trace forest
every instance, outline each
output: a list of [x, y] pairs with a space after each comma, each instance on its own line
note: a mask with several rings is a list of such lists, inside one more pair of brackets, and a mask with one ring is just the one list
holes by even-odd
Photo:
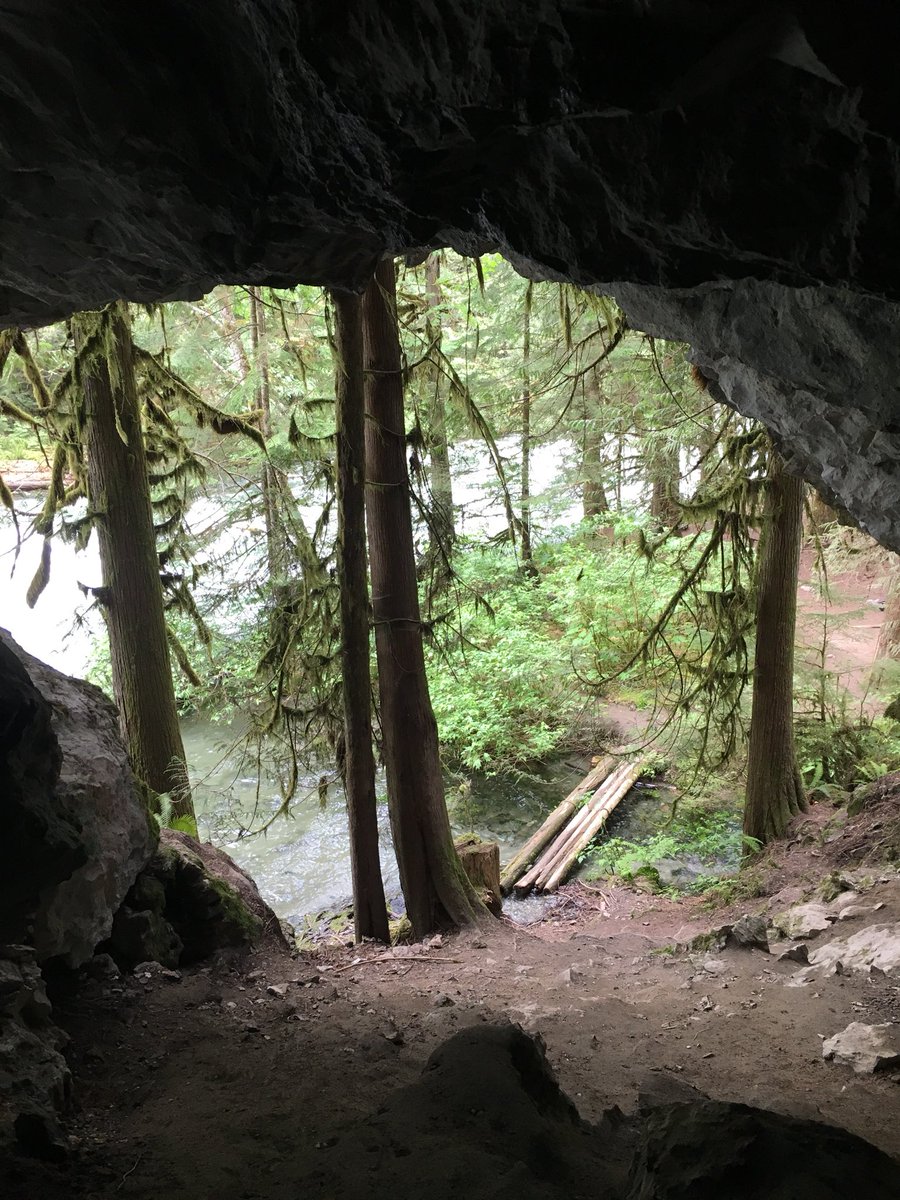
[[[383, 262], [363, 296], [317, 289], [218, 286], [204, 298], [145, 307], [118, 302], [55, 326], [0, 332], [0, 449], [7, 583], [39, 617], [57, 571], [77, 573], [81, 599], [71, 617], [93, 644], [90, 677], [114, 698], [131, 760], [158, 824], [215, 837], [200, 768], [192, 765], [185, 738], [198, 721], [218, 731], [217, 751], [249, 779], [253, 802], [231, 818], [234, 846], [289, 840], [298, 814], [328, 808], [347, 829], [355, 938], [391, 938], [379, 814], [386, 812], [411, 934], [486, 921], [486, 911], [454, 848], [454, 831], [510, 824], [533, 784], [603, 754], [641, 758], [641, 801], [655, 800], [654, 819], [638, 832], [601, 832], [577, 853], [585, 877], [639, 880], [643, 887], [736, 894], [752, 886], [753, 857], [812, 802], [839, 804], [858, 786], [900, 766], [900, 728], [890, 702], [899, 693], [900, 590], [889, 588], [880, 640], [864, 680], [833, 660], [831, 637], [860, 614], [831, 612], [832, 579], [856, 573], [894, 577], [893, 559], [801, 480], [764, 428], [719, 402], [685, 346], [632, 331], [614, 301], [560, 283], [527, 281], [496, 254], [472, 260], [445, 250], [418, 261]], [[526, 814], [532, 831], [551, 806], [552, 782]], [[659, 867], [686, 857], [696, 864], [687, 880]], [[478, 811], [485, 792], [495, 796], [490, 816]], [[526, 839], [518, 824], [503, 854]], [[798, 627], [798, 582], [808, 611]]]

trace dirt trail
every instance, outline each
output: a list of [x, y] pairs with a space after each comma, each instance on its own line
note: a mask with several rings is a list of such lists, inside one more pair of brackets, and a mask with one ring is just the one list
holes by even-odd
[[824, 663], [826, 671], [837, 676], [839, 682], [855, 699], [864, 701], [868, 712], [873, 715], [879, 706], [870, 695], [869, 676], [875, 659], [879, 636], [884, 619], [883, 605], [889, 588], [889, 572], [878, 559], [871, 566], [829, 577], [828, 600], [822, 599], [811, 550], [804, 550], [801, 560], [798, 594], [797, 672], [805, 667], [811, 673], [820, 667], [823, 626], [827, 629], [827, 646]]

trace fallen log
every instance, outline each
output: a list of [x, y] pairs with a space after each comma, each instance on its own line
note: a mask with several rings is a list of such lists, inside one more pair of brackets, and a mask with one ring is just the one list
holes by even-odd
[[500, 886], [503, 894], [508, 894], [517, 881], [534, 862], [544, 848], [571, 819], [585, 796], [595, 790], [610, 774], [615, 766], [616, 760], [611, 756], [604, 756], [591, 771], [548, 816], [541, 826], [505, 866], [500, 876]]
[[624, 771], [628, 769], [628, 764], [620, 764], [575, 813], [569, 822], [543, 852], [534, 865], [515, 885], [515, 890], [524, 894], [532, 888], [539, 879], [543, 878], [552, 867], [566, 847], [590, 818], [591, 813], [616, 786]]
[[554, 869], [545, 882], [540, 885], [540, 890], [546, 892], [554, 891], [565, 879], [577, 863], [579, 857], [604, 826], [611, 813], [631, 789], [643, 770], [644, 763], [642, 759], [628, 768], [615, 790], [592, 814], [590, 820], [585, 824], [577, 838], [570, 846], [567, 853]]

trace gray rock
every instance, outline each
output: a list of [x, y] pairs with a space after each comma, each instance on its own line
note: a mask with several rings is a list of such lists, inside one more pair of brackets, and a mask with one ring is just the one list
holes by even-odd
[[857, 1074], [870, 1074], [882, 1069], [900, 1064], [900, 1036], [890, 1022], [874, 1025], [852, 1022], [844, 1030], [823, 1042], [822, 1050], [823, 1058], [839, 1064], [851, 1066]]
[[773, 919], [773, 925], [786, 937], [794, 939], [812, 939], [830, 928], [835, 919], [834, 915], [824, 903], [811, 902], [793, 907]]
[[728, 968], [726, 962], [722, 960], [708, 958], [701, 961], [699, 965], [706, 973], [716, 976], [720, 976], [726, 973]]
[[649, 1112], [637, 1134], [638, 1143], [624, 1200], [843, 1200], [863, 1194], [870, 1200], [891, 1200], [900, 1194], [900, 1165], [860, 1138], [832, 1126], [755, 1108], [706, 1100], [670, 1104]]
[[744, 948], [758, 948], [768, 951], [769, 947], [766, 922], [763, 917], [744, 915], [731, 927], [729, 940], [739, 947]]
[[129, 964], [137, 962], [154, 962], [173, 969], [179, 964], [184, 947], [182, 941], [169, 923], [161, 914], [147, 910], [135, 911], [123, 905], [115, 916], [109, 944], [119, 961]]
[[223, 851], [176, 831], [162, 830], [159, 848], [133, 885], [115, 919], [109, 946], [121, 964], [131, 967], [142, 961], [155, 961], [171, 968], [203, 959], [226, 947], [246, 947], [266, 939], [283, 950], [288, 948], [279, 920], [262, 898], [252, 879]]
[[801, 942], [784, 948], [777, 955], [778, 961], [794, 961], [806, 964], [809, 960], [809, 949], [807, 945]]
[[839, 923], [849, 920], [859, 919], [870, 914], [874, 910], [872, 906], [849, 904], [840, 909], [837, 915]]
[[847, 971], [867, 971], [877, 968], [887, 973], [900, 971], [900, 923], [871, 925], [845, 938], [837, 938], [809, 953], [810, 966], [822, 969], [832, 968], [839, 961]]
[[101, 982], [112, 982], [120, 978], [120, 971], [112, 956], [104, 952], [96, 954], [83, 968], [83, 972], [86, 977]]
[[8, 1150], [13, 1143], [24, 1153], [58, 1160], [63, 1145], [57, 1119], [69, 1100], [71, 1085], [70, 1073], [62, 1052], [67, 1040], [66, 1035], [51, 1022], [51, 1008], [40, 969], [30, 947], [0, 947], [0, 1150]]
[[75, 968], [90, 959], [96, 946], [110, 934], [114, 914], [154, 849], [155, 838], [148, 821], [145, 803], [139, 792], [119, 736], [116, 711], [97, 687], [59, 673], [21, 650], [5, 632], [0, 632], [0, 646], [6, 662], [14, 656], [36, 692], [50, 708], [49, 732], [56, 745], [55, 778], [44, 778], [45, 793], [41, 819], [49, 825], [51, 847], [48, 856], [52, 862], [54, 837], [69, 845], [74, 855], [65, 876], [42, 887], [33, 911], [33, 940], [40, 961], [55, 957]]
[[[24, 177], [55, 180], [53, 189], [20, 186], [0, 225], [4, 259], [3, 324], [41, 324], [121, 295], [139, 301], [199, 295], [217, 281], [241, 278], [359, 288], [379, 256], [450, 244], [470, 254], [497, 247], [534, 278], [562, 278], [618, 296], [633, 327], [689, 343], [717, 396], [772, 428], [794, 467], [815, 480], [888, 545], [900, 548], [900, 436], [895, 421], [900, 360], [896, 229], [898, 132], [891, 56], [897, 35], [891, 4], [866, 7], [866, 52], [854, 53], [840, 5], [773, 5], [760, 16], [754, 6], [557, 1], [525, 21], [510, 0], [452, 1], [387, 22], [376, 0], [358, 0], [335, 22], [330, 5], [229, 2], [213, 23], [198, 20], [192, 4], [167, 9], [166, 38], [136, 38], [125, 18], [106, 21], [102, 40], [84, 38], [71, 5], [48, 21], [40, 39], [24, 40], [15, 9], [0, 18], [8, 92], [21, 98], [5, 149], [2, 192], [12, 195]], [[108, 94], [110, 61], [134, 101], [126, 130]], [[60, 61], [79, 79], [80, 120], [71, 121], [71, 96], [56, 80]], [[235, 96], [229, 111], [201, 102], [210, 80]], [[186, 81], [165, 44], [183, 45], [195, 68]], [[121, 143], [120, 153], [97, 157], [96, 148]]]

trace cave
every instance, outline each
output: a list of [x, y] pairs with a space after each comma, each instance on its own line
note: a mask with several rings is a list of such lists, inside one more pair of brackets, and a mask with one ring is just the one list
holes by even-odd
[[[889, 5], [864, 5], [859, 13], [809, 0], [762, 4], [737, 0], [334, 0], [326, 5], [284, 0], [164, 0], [139, 8], [109, 0], [12, 0], [1, 12], [3, 205], [0, 214], [0, 327], [40, 325], [121, 298], [142, 303], [201, 296], [216, 283], [309, 284], [359, 291], [384, 256], [419, 259], [438, 246], [470, 254], [499, 250], [527, 278], [564, 280], [616, 297], [633, 328], [687, 343], [714, 396], [769, 427], [788, 465], [886, 547], [900, 552], [900, 136], [894, 61], [900, 17]], [[47, 755], [45, 713], [16, 668], [2, 676], [5, 750], [25, 705], [35, 717], [34, 755]], [[63, 878], [80, 851], [73, 821], [35, 869], [32, 829], [3, 851], [8, 861]], [[4, 896], [4, 938], [15, 940], [13, 898]], [[5, 763], [8, 780], [20, 787], [22, 762]]]

